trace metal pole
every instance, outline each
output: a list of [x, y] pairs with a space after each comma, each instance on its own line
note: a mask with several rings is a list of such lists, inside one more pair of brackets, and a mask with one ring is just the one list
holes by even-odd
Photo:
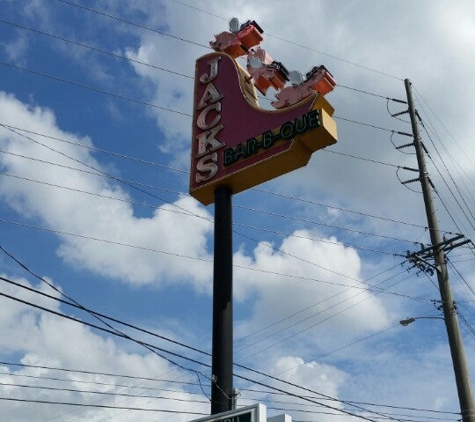
[[232, 410], [233, 402], [233, 318], [232, 295], [232, 192], [226, 187], [218, 187], [215, 191], [214, 264], [213, 299], [213, 327], [212, 350], [212, 370], [213, 380], [211, 390], [211, 415]]
[[409, 79], [405, 79], [405, 85], [414, 140], [419, 169], [419, 179], [421, 183], [431, 241], [433, 248], [434, 260], [437, 271], [437, 277], [441, 296], [443, 312], [445, 321], [453, 364], [461, 412], [463, 422], [475, 422], [475, 407], [469, 374], [464, 350], [460, 331], [455, 303], [452, 294], [448, 275], [446, 262], [432, 198], [430, 183], [426, 166], [423, 148], [420, 137], [415, 109], [412, 96], [411, 84]]

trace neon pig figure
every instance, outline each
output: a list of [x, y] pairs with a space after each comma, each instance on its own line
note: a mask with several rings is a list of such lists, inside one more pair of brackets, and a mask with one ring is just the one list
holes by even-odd
[[[219, 124], [221, 117], [221, 104], [220, 100], [224, 97], [219, 92], [213, 83], [218, 74], [218, 64], [221, 58], [217, 57], [210, 62], [210, 70], [209, 74], [205, 73], [200, 76], [200, 82], [206, 84], [206, 88], [197, 106], [197, 111], [201, 110], [197, 118], [196, 124], [203, 132], [197, 136], [197, 152], [196, 157], [200, 157], [196, 165], [196, 183], [206, 181], [214, 177], [217, 173], [219, 169], [217, 164], [218, 158], [216, 151], [226, 145], [220, 142], [216, 137], [225, 126]], [[215, 115], [211, 122], [208, 116], [213, 110]]]

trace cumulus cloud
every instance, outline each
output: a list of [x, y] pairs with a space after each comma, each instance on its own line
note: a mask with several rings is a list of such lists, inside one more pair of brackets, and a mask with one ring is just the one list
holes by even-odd
[[[389, 143], [402, 144], [411, 140], [366, 127], [364, 123], [408, 132], [408, 122], [393, 120], [386, 111], [386, 96], [404, 100], [403, 78], [408, 77], [415, 83], [417, 104], [423, 118], [438, 123], [427, 105], [453, 123], [436, 143], [454, 138], [461, 141], [458, 150], [442, 149], [444, 159], [449, 154], [469, 186], [474, 169], [470, 139], [474, 128], [470, 113], [474, 84], [469, 84], [474, 55], [467, 54], [473, 43], [472, 6], [467, 0], [456, 6], [404, 0], [396, 5], [361, 2], [357, 6], [341, 0], [326, 4], [311, 2], [300, 8], [288, 1], [252, 2], [243, 0], [196, 4], [136, 2], [125, 6], [109, 0], [103, 0], [96, 6], [158, 29], [152, 32], [101, 18], [81, 28], [95, 35], [107, 26], [108, 34], [133, 34], [118, 50], [135, 59], [172, 71], [168, 72], [133, 62], [121, 69], [129, 77], [132, 68], [136, 77], [128, 87], [136, 97], [159, 106], [143, 112], [154, 118], [163, 136], [155, 141], [163, 156], [186, 169], [191, 131], [194, 61], [206, 48], [213, 35], [227, 29], [226, 17], [254, 18], [265, 28], [265, 49], [289, 68], [304, 71], [316, 64], [325, 64], [336, 77], [339, 87], [328, 96], [339, 118], [339, 143], [331, 149], [344, 155], [321, 151], [313, 156], [308, 166], [270, 185], [290, 197], [284, 212], [307, 219], [284, 226], [284, 240], [272, 241], [263, 236], [252, 246], [247, 240], [234, 254], [236, 308], [240, 310], [236, 333], [236, 359], [287, 379], [336, 397], [335, 407], [343, 406], [339, 397], [357, 397], [361, 400], [388, 402], [453, 410], [456, 401], [448, 353], [436, 346], [446, 339], [439, 334], [432, 338], [422, 331], [410, 352], [393, 340], [394, 330], [368, 343], [357, 340], [386, 331], [403, 306], [369, 291], [363, 279], [372, 271], [377, 274], [391, 258], [370, 253], [372, 247], [389, 252], [405, 252], [407, 243], [367, 236], [365, 230], [423, 242], [426, 235], [421, 195], [399, 184], [407, 174], [396, 174], [396, 166], [416, 167], [415, 156], [398, 152]], [[88, 173], [106, 171], [119, 178], [122, 172], [86, 149], [2, 126], [0, 130], [1, 162], [0, 195], [9, 214], [54, 231], [60, 241], [55, 251], [67, 266], [137, 287], [184, 287], [210, 296], [212, 272], [212, 214], [184, 194], [166, 203], [158, 202], [152, 212], [139, 212], [133, 201], [132, 187]], [[86, 329], [5, 300], [0, 310], [3, 350], [25, 363], [113, 371], [119, 368], [142, 375], [167, 373], [172, 368], [149, 353], [100, 336]], [[54, 113], [39, 103], [24, 103], [8, 93], [0, 93], [0, 122], [94, 147], [95, 139], [71, 133]], [[114, 74], [90, 53], [59, 45], [51, 47], [89, 71], [97, 83], [115, 84]], [[34, 0], [25, 11], [30, 21], [38, 16], [39, 28], [63, 30], [44, 2]], [[29, 421], [36, 408], [13, 405], [5, 409], [5, 420]], [[19, 37], [4, 50], [15, 62], [27, 59], [28, 43]], [[53, 376], [52, 370], [3, 368], [5, 379], [14, 380], [18, 374]], [[104, 410], [87, 411], [87, 420], [130, 420], [130, 413], [120, 415]], [[423, 283], [405, 283], [404, 294], [423, 291], [422, 298], [432, 294]], [[96, 380], [108, 383], [104, 390], [116, 392], [120, 380], [96, 376]], [[417, 223], [415, 227], [370, 218], [368, 214]], [[318, 212], [313, 201], [328, 201], [341, 207]], [[59, 416], [57, 410], [44, 408], [34, 416], [46, 419]], [[65, 385], [86, 388], [78, 381], [91, 381], [88, 377], [75, 375], [76, 382], [69, 376]], [[307, 229], [309, 220], [332, 224], [321, 231]], [[183, 336], [180, 308], [174, 316], [176, 332]], [[118, 117], [122, 113], [111, 100], [107, 108]], [[179, 390], [174, 397], [192, 400], [194, 396]], [[127, 405], [149, 405], [147, 400], [127, 400]], [[351, 88], [382, 94], [383, 98], [366, 95]], [[389, 111], [401, 111], [405, 105], [389, 104]], [[65, 400], [80, 398], [78, 393], [64, 393]], [[342, 231], [342, 227], [356, 227], [361, 233]], [[311, 201], [307, 204], [290, 199], [302, 196]], [[142, 414], [133, 414], [136, 420], [149, 420]], [[350, 216], [343, 208], [362, 212]], [[75, 9], [61, 5], [63, 14]], [[452, 224], [444, 214], [442, 226]], [[179, 41], [160, 32], [184, 38]], [[187, 377], [175, 369], [173, 376]], [[341, 347], [338, 357], [330, 352]], [[77, 167], [79, 172], [60, 166]], [[473, 286], [473, 276], [465, 278]], [[363, 124], [347, 123], [346, 118]]]
[[[90, 153], [87, 149], [3, 127], [1, 131], [1, 144], [6, 153], [2, 155], [2, 167], [11, 176], [20, 176], [22, 180], [4, 175], [1, 179], [2, 195], [17, 212], [33, 221], [39, 221], [49, 229], [62, 233], [71, 233], [79, 236], [60, 235], [62, 242], [57, 253], [67, 261], [77, 266], [136, 285], [147, 284], [165, 284], [177, 279], [190, 278], [207, 291], [210, 268], [210, 257], [206, 247], [207, 237], [212, 230], [211, 216], [192, 199], [185, 197], [179, 198], [173, 203], [168, 203], [158, 206], [151, 217], [145, 218], [136, 217], [129, 196], [123, 188], [106, 177], [102, 177], [107, 171]], [[49, 110], [36, 106], [25, 105], [12, 96], [2, 93], [0, 99], [0, 119], [12, 126], [57, 138], [70, 142], [92, 145], [91, 141], [65, 132], [58, 128], [54, 114]], [[177, 258], [189, 260], [189, 265], [176, 265]], [[90, 238], [107, 241], [106, 243], [91, 240]], [[41, 182], [35, 184], [25, 179]], [[104, 199], [112, 196], [117, 200]], [[51, 185], [62, 185], [62, 189]]]
[[354, 249], [345, 247], [334, 239], [317, 238], [315, 233], [299, 230], [283, 241], [282, 245], [273, 245], [263, 242], [256, 247], [253, 253], [253, 258], [246, 256], [241, 252], [235, 254], [236, 277], [235, 284], [235, 295], [238, 300], [252, 300], [254, 304], [253, 313], [239, 325], [237, 333], [237, 357], [239, 361], [255, 359], [257, 355], [271, 353], [279, 354], [281, 350], [294, 349], [293, 345], [298, 342], [300, 356], [316, 355], [330, 350], [338, 345], [342, 337], [348, 339], [358, 337], [365, 333], [378, 331], [387, 326], [390, 320], [383, 301], [368, 290], [368, 286], [362, 283], [359, 277], [361, 261]]
[[[42, 312], [30, 306], [1, 297], [0, 328], [2, 335], [0, 342], [5, 357], [21, 354], [20, 364], [11, 366], [6, 362], [0, 366], [0, 396], [13, 399], [52, 402], [50, 405], [38, 403], [27, 408], [19, 401], [2, 401], [2, 419], [18, 422], [69, 417], [78, 417], [97, 422], [110, 417], [117, 421], [130, 420], [132, 411], [107, 409], [100, 406], [177, 410], [184, 410], [183, 401], [190, 401], [191, 406], [185, 406], [188, 411], [207, 412], [206, 398], [200, 403], [196, 403], [196, 396], [191, 395], [181, 388], [180, 381], [195, 381], [196, 377], [191, 373], [174, 366], [150, 352], [137, 348], [134, 352], [128, 351], [126, 345], [117, 343], [114, 339], [102, 337], [81, 324]], [[2, 291], [22, 300], [62, 313], [59, 303], [13, 286], [3, 287]], [[57, 292], [44, 285], [32, 285], [24, 279], [14, 280], [27, 287], [57, 296]], [[133, 412], [134, 420], [141, 421], [149, 420], [150, 412]], [[87, 404], [92, 407], [77, 407], [53, 405], [58, 402]], [[184, 421], [190, 419], [184, 415], [178, 418]], [[131, 379], [120, 375], [136, 377]], [[90, 373], [80, 372], [86, 370]]]

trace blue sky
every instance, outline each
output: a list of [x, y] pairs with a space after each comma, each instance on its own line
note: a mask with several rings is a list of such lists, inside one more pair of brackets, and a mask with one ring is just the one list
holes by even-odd
[[[1, 247], [0, 258], [1, 294], [29, 301], [29, 305], [1, 296], [0, 419], [16, 421], [190, 420], [209, 411], [213, 237], [214, 206], [205, 207], [188, 195], [195, 59], [209, 52], [214, 35], [227, 29], [229, 18], [255, 19], [264, 30], [263, 47], [290, 70], [305, 71], [323, 63], [335, 77], [338, 87], [326, 97], [335, 108], [339, 143], [314, 154], [306, 167], [233, 197], [234, 246], [235, 362], [260, 372], [235, 367], [235, 385], [241, 390], [238, 407], [263, 402], [269, 415], [289, 413], [295, 421], [380, 420], [381, 414], [427, 422], [433, 416], [457, 421], [458, 402], [443, 320], [421, 319], [404, 329], [398, 323], [403, 317], [441, 316], [433, 300], [440, 299], [436, 278], [411, 269], [404, 256], [429, 241], [419, 184], [401, 185], [416, 174], [401, 168], [418, 166], [412, 148], [395, 149], [411, 140], [394, 132], [410, 132], [407, 116], [390, 117], [406, 106], [388, 99], [405, 100], [404, 78], [413, 82], [416, 105], [425, 127], [420, 129], [429, 153], [428, 170], [437, 191], [434, 197], [442, 234], [462, 233], [467, 239], [474, 239], [474, 159], [472, 106], [475, 95], [473, 45], [475, 41], [474, 5], [468, 1], [347, 2], [226, 1], [116, 1], [3, 0], [0, 15], [0, 196]], [[450, 252], [450, 273], [470, 369], [474, 373], [475, 278], [473, 244]], [[167, 361], [134, 342], [32, 307], [32, 303], [104, 328], [101, 322], [86, 313], [18, 286], [12, 281], [59, 298], [60, 291], [83, 306], [161, 336], [110, 323], [127, 335], [162, 349]], [[269, 91], [261, 106], [268, 108], [275, 92]], [[271, 386], [313, 401], [276, 393]], [[90, 407], [60, 404], [81, 403]]]

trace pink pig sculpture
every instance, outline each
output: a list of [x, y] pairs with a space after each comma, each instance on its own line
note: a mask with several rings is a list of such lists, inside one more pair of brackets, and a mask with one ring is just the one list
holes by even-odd
[[254, 84], [259, 91], [264, 95], [266, 95], [268, 88], [272, 86], [276, 90], [282, 89], [288, 79], [288, 71], [281, 63], [273, 60], [264, 49], [259, 47], [256, 49], [252, 49], [248, 52], [247, 59], [247, 69], [250, 75], [254, 80]]
[[318, 93], [323, 96], [332, 91], [336, 84], [336, 83], [332, 76], [324, 66], [315, 66], [307, 73], [304, 81], [300, 74], [300, 82], [296, 80], [296, 73], [292, 71], [292, 85], [284, 88], [279, 92], [276, 95], [277, 100], [271, 103], [273, 107], [279, 109], [293, 105], [315, 93]]
[[210, 46], [216, 51], [220, 51], [229, 54], [232, 58], [236, 58], [246, 54], [249, 50], [251, 48], [259, 44], [263, 39], [262, 35], [263, 31], [255, 21], [248, 21], [239, 26], [237, 20], [231, 20], [230, 25], [231, 32], [225, 31], [215, 36], [215, 41], [210, 41]]

